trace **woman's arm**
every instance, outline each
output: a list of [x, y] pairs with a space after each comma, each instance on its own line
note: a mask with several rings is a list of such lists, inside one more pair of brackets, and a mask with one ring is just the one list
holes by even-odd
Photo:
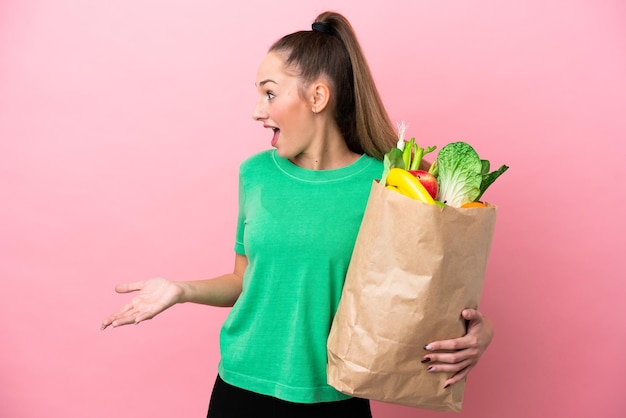
[[241, 293], [242, 287], [243, 276], [248, 264], [248, 259], [245, 255], [236, 254], [235, 261], [235, 266], [232, 273], [217, 277], [213, 279], [196, 281], [178, 282], [183, 290], [180, 303], [188, 302], [215, 306], [228, 307], [233, 306]]
[[183, 282], [176, 282], [161, 278], [156, 278], [134, 283], [124, 283], [116, 286], [116, 292], [123, 293], [138, 292], [136, 296], [126, 305], [103, 321], [101, 329], [105, 329], [109, 326], [115, 327], [123, 325], [136, 324], [152, 318], [175, 304], [189, 302], [217, 306], [231, 306], [235, 303], [241, 292], [243, 277], [248, 261], [246, 256], [236, 254], [233, 273], [226, 274], [213, 279]]

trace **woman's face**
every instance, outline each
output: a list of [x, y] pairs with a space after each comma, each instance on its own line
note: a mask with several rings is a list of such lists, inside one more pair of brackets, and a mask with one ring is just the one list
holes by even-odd
[[311, 104], [299, 95], [299, 78], [287, 71], [282, 57], [278, 53], [270, 52], [261, 63], [258, 70], [256, 83], [258, 98], [253, 113], [253, 119], [262, 122], [264, 127], [273, 130], [271, 146], [276, 148], [281, 157], [291, 159], [306, 151], [310, 144], [314, 133], [312, 122], [314, 115]]

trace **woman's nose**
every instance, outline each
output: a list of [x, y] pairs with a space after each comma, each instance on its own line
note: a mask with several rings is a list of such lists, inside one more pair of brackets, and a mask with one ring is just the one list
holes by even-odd
[[264, 101], [261, 100], [257, 101], [257, 102], [254, 107], [252, 116], [254, 120], [259, 121], [267, 118], [267, 113], [264, 107]]

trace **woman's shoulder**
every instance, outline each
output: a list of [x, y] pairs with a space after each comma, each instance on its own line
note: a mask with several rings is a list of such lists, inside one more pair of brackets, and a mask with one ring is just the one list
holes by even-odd
[[273, 155], [275, 151], [274, 149], [268, 149], [256, 153], [246, 158], [240, 165], [240, 169], [250, 169], [255, 167], [259, 168], [261, 167], [265, 167], [269, 164], [273, 163]]
[[365, 153], [362, 157], [362, 158], [366, 163], [366, 165], [368, 173], [372, 173], [380, 178], [380, 176], [382, 173], [384, 166], [383, 161], [380, 160], [370, 156], [366, 154]]

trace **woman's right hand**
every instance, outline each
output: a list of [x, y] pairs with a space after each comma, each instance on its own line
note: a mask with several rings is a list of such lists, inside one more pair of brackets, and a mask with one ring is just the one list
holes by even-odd
[[155, 278], [144, 281], [131, 283], [124, 283], [116, 286], [115, 291], [119, 293], [123, 293], [138, 292], [129, 303], [103, 321], [101, 328], [103, 330], [110, 326], [114, 327], [131, 324], [137, 324], [141, 322], [152, 318], [180, 301], [183, 293], [183, 289], [178, 283], [162, 278]]

